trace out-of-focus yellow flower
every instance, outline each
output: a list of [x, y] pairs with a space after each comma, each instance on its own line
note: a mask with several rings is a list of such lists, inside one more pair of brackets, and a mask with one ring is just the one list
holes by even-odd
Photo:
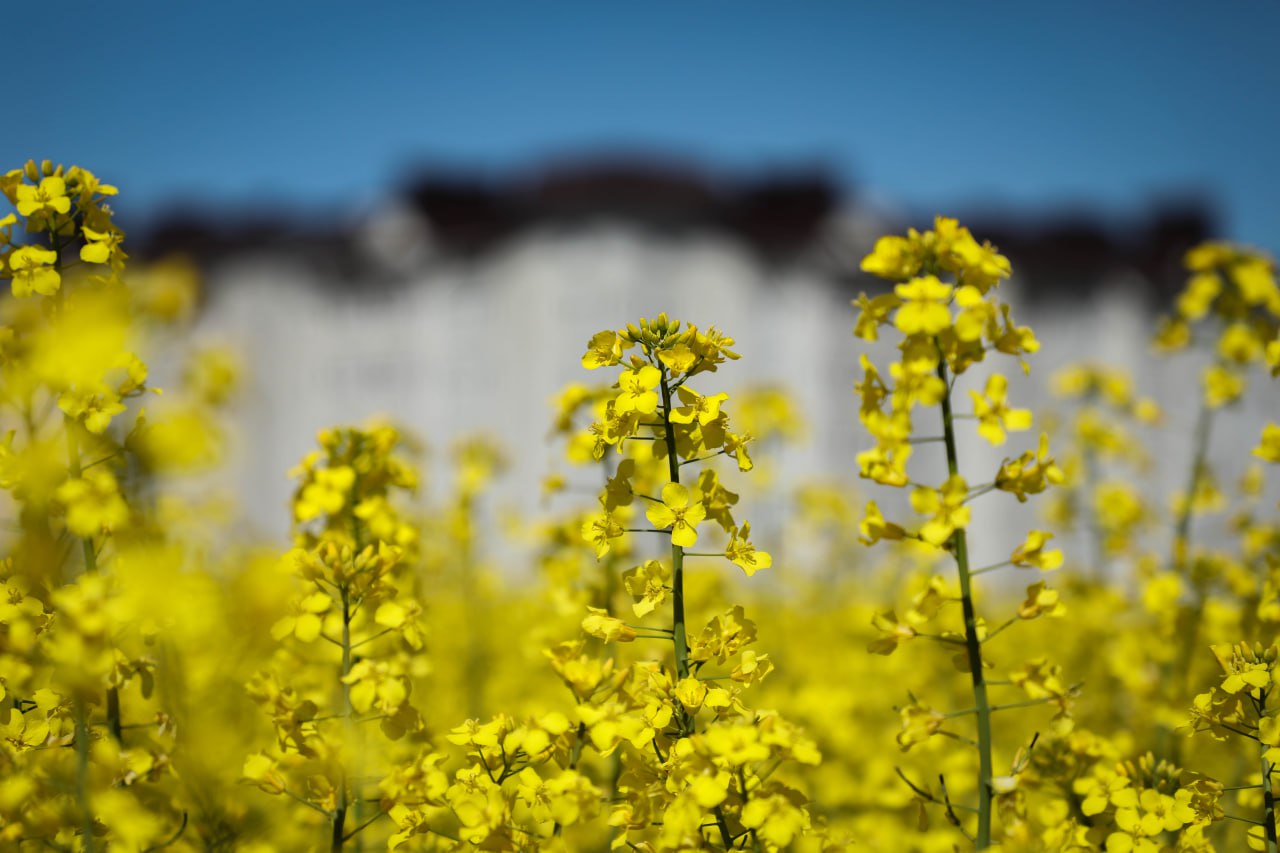
[[743, 569], [748, 577], [763, 569], [771, 568], [773, 559], [769, 553], [757, 550], [749, 540], [750, 532], [750, 522], [744, 522], [740, 528], [734, 528], [731, 532], [731, 538], [725, 550], [725, 556], [731, 561]]
[[921, 539], [937, 547], [943, 546], [956, 529], [968, 526], [972, 512], [965, 503], [968, 493], [967, 483], [959, 475], [951, 477], [938, 489], [922, 487], [913, 491], [911, 497], [912, 508], [921, 515], [932, 516], [921, 528], [919, 532]]
[[903, 334], [910, 335], [920, 334], [936, 335], [951, 325], [951, 314], [947, 304], [952, 292], [952, 286], [943, 283], [935, 276], [924, 276], [896, 286], [895, 294], [903, 301], [894, 318], [894, 324]]
[[129, 508], [120, 492], [116, 479], [109, 469], [100, 466], [84, 471], [81, 477], [69, 479], [56, 490], [56, 498], [66, 509], [66, 526], [77, 536], [90, 537], [115, 530], [123, 526], [129, 520]]
[[979, 419], [978, 432], [994, 446], [1003, 445], [1006, 439], [1006, 430], [1015, 431], [1030, 429], [1032, 422], [1032, 413], [1025, 409], [1010, 409], [1007, 404], [1008, 381], [1003, 375], [996, 373], [989, 377], [985, 390], [982, 394], [971, 390], [970, 394], [974, 404], [974, 415]]
[[1044, 531], [1032, 530], [1028, 534], [1023, 543], [1016, 548], [1011, 557], [1011, 562], [1016, 566], [1037, 568], [1042, 571], [1051, 571], [1061, 566], [1064, 558], [1060, 550], [1044, 550], [1049, 540], [1053, 538], [1053, 534]]
[[582, 630], [587, 634], [607, 642], [630, 642], [637, 638], [637, 632], [621, 620], [609, 615], [607, 611], [600, 608], [588, 607], [588, 616], [584, 617], [581, 623]]
[[1280, 425], [1269, 423], [1263, 427], [1260, 444], [1252, 451], [1253, 455], [1272, 463], [1280, 463]]

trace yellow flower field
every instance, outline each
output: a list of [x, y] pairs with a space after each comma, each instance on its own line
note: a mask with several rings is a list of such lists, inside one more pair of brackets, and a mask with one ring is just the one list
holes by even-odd
[[[537, 584], [515, 583], [495, 558], [487, 493], [504, 466], [504, 450], [476, 438], [454, 445], [445, 498], [425, 499], [418, 439], [392, 423], [333, 424], [293, 471], [292, 541], [253, 543], [172, 483], [219, 458], [219, 419], [242, 369], [227, 352], [189, 351], [161, 395], [144, 360], [150, 342], [189, 321], [199, 292], [195, 272], [180, 260], [134, 266], [111, 208], [118, 191], [83, 168], [31, 162], [0, 177], [11, 211], [0, 220], [0, 275], [11, 284], [0, 317], [0, 485], [7, 495], [0, 578], [0, 849], [26, 851], [587, 850], [1151, 851], [1278, 850], [1273, 768], [1280, 759], [1280, 512], [1266, 491], [1280, 461], [1280, 425], [1256, 423], [1256, 446], [1219, 449], [1250, 463], [1241, 483], [1224, 482], [1208, 463], [1216, 418], [1247, 395], [1274, 399], [1280, 366], [1280, 296], [1274, 261], [1244, 247], [1209, 242], [1186, 254], [1187, 285], [1159, 330], [1151, 354], [1196, 352], [1199, 414], [1187, 459], [1183, 492], [1157, 498], [1143, 492], [1144, 433], [1163, 428], [1160, 409], [1116, 367], [1084, 361], [1049, 378], [1060, 404], [1052, 414], [1020, 407], [1007, 377], [1035, 371], [1036, 334], [1014, 318], [999, 289], [1017, 262], [951, 219], [879, 240], [861, 268], [886, 284], [848, 309], [858, 409], [860, 495], [822, 482], [805, 485], [788, 503], [809, 562], [781, 574], [750, 528], [753, 508], [773, 487], [753, 470], [800, 422], [784, 389], [726, 394], [739, 354], [713, 318], [619, 317], [583, 345], [582, 380], [557, 396], [551, 440], [598, 484], [597, 496], [560, 494], [550, 513], [529, 495]], [[978, 544], [977, 503], [1035, 507], [1038, 521]], [[985, 468], [961, 453], [968, 434], [1000, 449], [1001, 463]], [[977, 549], [1003, 559], [977, 565]]]

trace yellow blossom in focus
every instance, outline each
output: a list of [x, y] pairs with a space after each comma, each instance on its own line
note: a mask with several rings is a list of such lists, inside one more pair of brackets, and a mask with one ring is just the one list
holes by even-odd
[[677, 391], [677, 395], [684, 405], [674, 408], [670, 415], [670, 419], [673, 423], [690, 424], [696, 420], [699, 424], [704, 425], [711, 423], [719, 417], [721, 404], [728, 399], [728, 393], [721, 393], [709, 396], [703, 396], [687, 386], [681, 386]]
[[655, 389], [660, 380], [661, 372], [650, 364], [642, 367], [624, 372], [619, 379], [620, 393], [615, 401], [616, 411], [620, 414], [635, 412], [642, 414], [652, 414], [656, 411], [658, 403], [658, 395]]
[[647, 518], [659, 529], [672, 528], [672, 543], [678, 546], [690, 547], [697, 542], [697, 524], [706, 517], [706, 510], [699, 498], [694, 495], [683, 485], [676, 483], [668, 483], [662, 489], [662, 503], [650, 503], [646, 511]]
[[770, 568], [772, 564], [772, 556], [766, 552], [756, 550], [749, 540], [750, 532], [750, 522], [744, 522], [741, 527], [731, 530], [731, 538], [725, 550], [725, 556], [731, 561], [740, 567], [749, 577], [759, 570]]
[[592, 514], [582, 525], [582, 538], [593, 546], [597, 559], [602, 558], [611, 549], [610, 540], [624, 535], [624, 527], [616, 520], [611, 512], [607, 510]]
[[66, 183], [61, 176], [52, 175], [43, 178], [37, 186], [23, 184], [16, 187], [16, 209], [21, 216], [27, 217], [46, 212], [65, 215], [70, 211], [71, 201], [66, 194]]
[[86, 242], [80, 251], [80, 259], [88, 263], [101, 264], [108, 263], [113, 257], [119, 254], [119, 246], [123, 239], [123, 235], [115, 231], [97, 231], [85, 225], [83, 229]]
[[644, 617], [666, 601], [669, 592], [670, 572], [660, 561], [651, 560], [624, 573], [623, 578], [624, 587], [634, 600], [633, 609], [637, 617]]
[[33, 293], [50, 296], [56, 293], [60, 287], [61, 277], [58, 271], [50, 265], [55, 264], [58, 259], [57, 252], [34, 246], [24, 246], [14, 251], [9, 258], [9, 265], [13, 276], [11, 284], [12, 292], [15, 297], [21, 298], [29, 296]]
[[596, 369], [603, 366], [609, 366], [619, 364], [623, 348], [623, 341], [615, 331], [606, 330], [598, 333], [592, 337], [589, 343], [587, 352], [582, 356], [581, 363], [586, 369]]

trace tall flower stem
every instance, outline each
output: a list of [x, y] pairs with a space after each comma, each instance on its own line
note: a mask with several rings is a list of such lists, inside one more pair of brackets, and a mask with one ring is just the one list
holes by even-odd
[[[992, 758], [991, 713], [984, 673], [972, 593], [966, 531], [959, 527], [952, 535], [951, 546], [958, 570], [965, 631], [965, 643], [972, 682], [977, 728], [977, 747], [979, 755], [978, 814], [978, 829], [975, 842], [978, 850], [989, 848], [991, 841], [992, 784]], [[945, 361], [940, 360], [936, 372], [947, 390], [941, 400], [945, 444], [949, 474], [953, 477], [959, 476], [959, 469], [951, 401], [951, 386]]]
[[[684, 548], [672, 543], [672, 591], [673, 613], [673, 638], [678, 678], [683, 679], [689, 675], [688, 651], [684, 602], [683, 575]], [[671, 483], [680, 483], [680, 465], [677, 451], [674, 425], [670, 419], [671, 405], [671, 391], [664, 369], [660, 383], [664, 426], [670, 479]]]
[[[1264, 828], [1266, 840], [1266, 853], [1276, 853], [1280, 847], [1277, 840], [1276, 821], [1276, 805], [1272, 779], [1274, 768], [1266, 756], [1270, 748], [1267, 743], [1259, 742], [1259, 749], [1261, 769], [1261, 784], [1264, 801]], [[1269, 692], [1264, 690], [1259, 697], [1253, 700], [1260, 721], [1265, 716], [1267, 700]]]
[[[672, 568], [673, 642], [678, 680], [686, 678], [690, 673], [683, 586], [684, 572], [683, 564], [684, 548], [672, 542]], [[671, 483], [679, 483], [680, 464], [677, 451], [674, 425], [670, 418], [672, 407], [671, 390], [665, 369], [661, 372], [660, 387], [663, 422]], [[726, 851], [732, 847], [733, 840], [721, 807], [717, 805], [714, 810], [717, 826]], [[677, 702], [678, 719], [681, 738], [696, 732], [694, 718]]]
[[1264, 798], [1264, 818], [1267, 846], [1267, 853], [1277, 853], [1278, 847], [1276, 824], [1276, 805], [1271, 776], [1273, 771], [1271, 763], [1266, 759], [1265, 754], [1269, 748], [1265, 744], [1261, 744], [1260, 749], [1263, 756], [1261, 760], [1262, 783]]
[[[350, 625], [352, 616], [350, 586], [344, 583], [340, 589], [342, 610], [341, 661], [341, 681], [342, 685], [344, 726], [348, 733], [351, 731], [354, 712], [351, 700], [351, 686], [345, 681], [350, 674], [352, 651]], [[346, 815], [348, 807], [348, 781], [346, 771], [341, 770], [337, 794], [337, 802], [332, 818], [331, 851], [337, 853], [343, 849], [344, 842]], [[349, 744], [350, 737], [343, 739]]]

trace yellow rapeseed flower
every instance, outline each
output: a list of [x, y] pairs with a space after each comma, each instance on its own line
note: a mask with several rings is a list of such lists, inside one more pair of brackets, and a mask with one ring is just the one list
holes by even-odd
[[56, 264], [58, 257], [54, 251], [35, 246], [24, 246], [14, 251], [8, 260], [13, 276], [11, 284], [13, 296], [21, 298], [36, 293], [43, 295], [52, 295], [58, 291], [61, 281], [60, 273], [50, 265]]
[[699, 499], [692, 495], [686, 487], [677, 483], [668, 483], [662, 489], [662, 503], [651, 503], [646, 512], [647, 518], [659, 529], [672, 528], [672, 543], [678, 546], [690, 547], [697, 542], [696, 525], [706, 517], [706, 510]]
[[38, 213], [49, 212], [66, 215], [70, 209], [71, 201], [66, 194], [66, 183], [62, 177], [54, 175], [42, 178], [38, 186], [23, 184], [16, 188], [16, 208], [19, 214], [25, 217], [30, 217]]

